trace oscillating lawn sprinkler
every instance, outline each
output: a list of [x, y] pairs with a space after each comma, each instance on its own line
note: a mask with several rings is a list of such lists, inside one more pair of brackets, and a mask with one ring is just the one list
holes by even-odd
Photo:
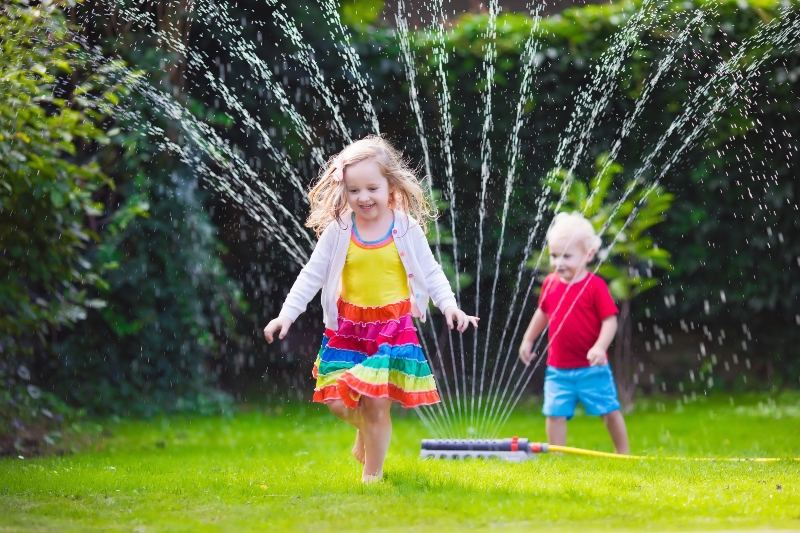
[[527, 438], [516, 437], [501, 439], [422, 439], [420, 457], [425, 458], [454, 459], [487, 458], [500, 458], [508, 461], [519, 462], [535, 458], [537, 453], [547, 452], [547, 444], [535, 443], [530, 443]]
[[489, 458], [498, 458], [508, 461], [519, 462], [534, 459], [539, 454], [550, 452], [556, 452], [569, 454], [632, 459], [640, 457], [555, 445], [551, 445], [547, 443], [530, 442], [527, 438], [514, 437], [504, 439], [422, 439], [420, 457], [425, 458], [454, 459]]
[[555, 452], [564, 454], [632, 460], [662, 460], [724, 462], [770, 462], [789, 461], [800, 462], [800, 457], [793, 458], [787, 457], [782, 458], [770, 457], [692, 457], [670, 456], [648, 456], [619, 454], [538, 442], [530, 442], [527, 438], [515, 437], [504, 439], [422, 439], [420, 457], [425, 458], [451, 459], [496, 458], [514, 462], [520, 462], [536, 458], [540, 453]]

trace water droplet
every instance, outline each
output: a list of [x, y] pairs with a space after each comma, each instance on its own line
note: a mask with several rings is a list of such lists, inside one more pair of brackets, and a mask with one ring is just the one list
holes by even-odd
[[17, 375], [22, 379], [26, 381], [30, 380], [31, 375], [29, 370], [26, 366], [22, 365], [20, 365], [17, 370]]

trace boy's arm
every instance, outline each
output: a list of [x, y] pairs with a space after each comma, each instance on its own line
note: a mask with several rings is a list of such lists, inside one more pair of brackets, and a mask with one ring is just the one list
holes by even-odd
[[604, 319], [602, 323], [600, 332], [594, 345], [590, 349], [587, 354], [587, 358], [592, 366], [599, 365], [607, 363], [607, 352], [608, 348], [615, 336], [617, 329], [617, 318], [615, 314]]
[[534, 342], [544, 330], [548, 323], [547, 316], [541, 308], [537, 308], [523, 336], [522, 342]]
[[528, 366], [534, 355], [532, 351], [533, 343], [541, 334], [548, 325], [548, 320], [547, 316], [541, 308], [537, 308], [523, 336], [519, 350], [519, 357], [524, 364]]

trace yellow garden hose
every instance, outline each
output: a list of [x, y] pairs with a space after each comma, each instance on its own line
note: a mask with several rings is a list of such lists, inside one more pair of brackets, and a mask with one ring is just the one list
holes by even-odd
[[[638, 460], [664, 460], [687, 461], [716, 461], [739, 462], [759, 462], [800, 461], [800, 458], [750, 457], [694, 457], [672, 456], [655, 456], [633, 455], [605, 452], [573, 447], [548, 444], [546, 443], [531, 443], [532, 453], [556, 452], [565, 454], [619, 459]], [[540, 447], [540, 451], [534, 451], [533, 447], [537, 445]]]

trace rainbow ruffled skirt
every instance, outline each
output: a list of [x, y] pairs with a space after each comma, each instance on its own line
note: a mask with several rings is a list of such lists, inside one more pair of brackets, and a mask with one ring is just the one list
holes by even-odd
[[430, 367], [420, 346], [412, 318], [410, 301], [406, 300], [380, 307], [362, 307], [340, 300], [338, 304], [338, 331], [325, 329], [320, 350], [312, 372], [317, 381], [312, 401], [323, 403], [339, 399], [349, 408], [357, 408], [361, 395], [376, 398], [389, 398], [407, 408], [438, 403], [440, 399]]

